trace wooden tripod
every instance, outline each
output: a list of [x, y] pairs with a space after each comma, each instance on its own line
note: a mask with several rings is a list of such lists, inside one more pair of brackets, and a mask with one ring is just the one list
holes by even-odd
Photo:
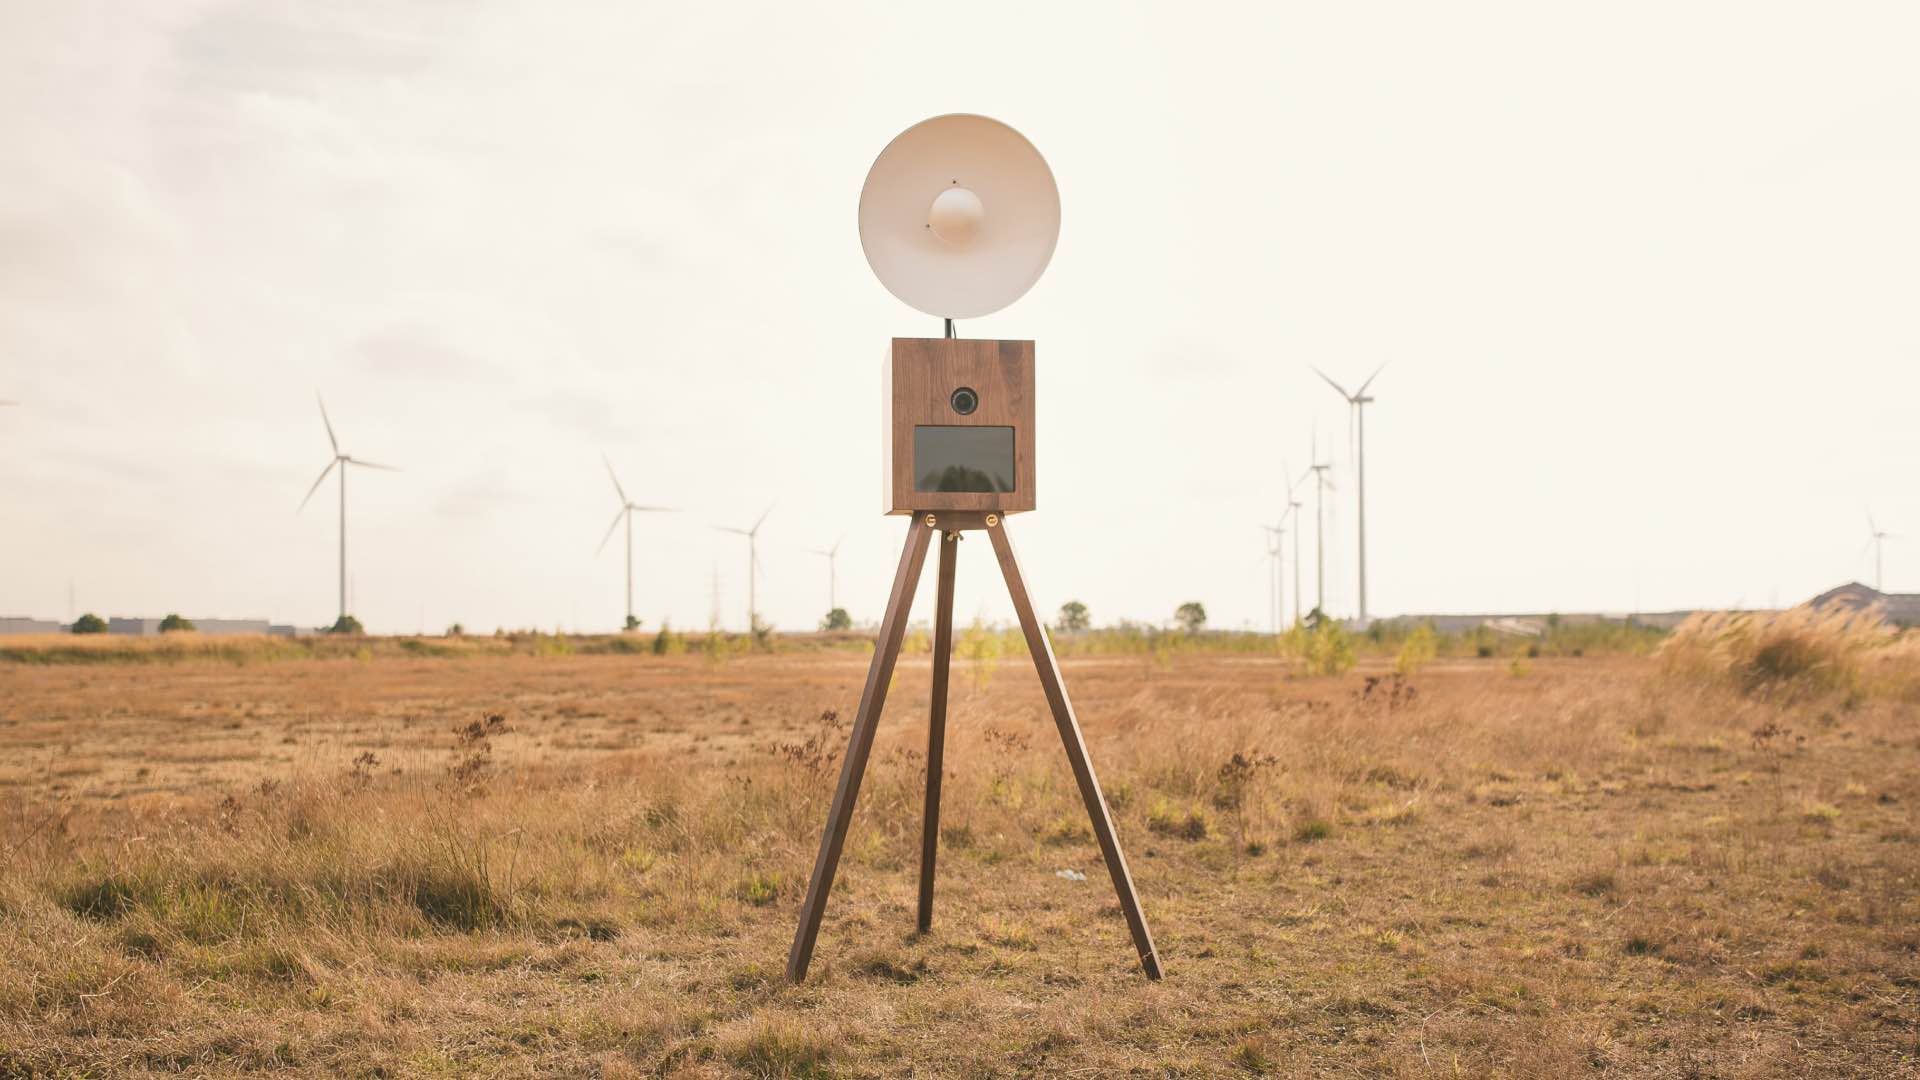
[[903, 637], [912, 601], [932, 536], [941, 535], [922, 855], [919, 882], [918, 929], [924, 933], [931, 928], [952, 627], [956, 544], [963, 530], [984, 530], [990, 539], [1105, 862], [1144, 970], [1150, 980], [1161, 978], [1160, 962], [1049, 641], [1037, 615], [1001, 515], [978, 511], [940, 511], [913, 515], [862, 695], [787, 966], [788, 980], [799, 983], [807, 972]]

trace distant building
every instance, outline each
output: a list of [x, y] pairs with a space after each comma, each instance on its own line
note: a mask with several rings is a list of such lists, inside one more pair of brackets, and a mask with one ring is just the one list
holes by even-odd
[[[264, 619], [208, 619], [190, 619], [198, 633], [211, 636], [230, 635], [264, 635], [292, 638], [318, 632], [284, 624], [273, 624]], [[0, 616], [0, 635], [51, 634], [70, 632], [70, 624], [21, 616]], [[108, 633], [132, 636], [150, 636], [159, 634], [162, 619], [146, 617], [110, 617], [108, 621]]]
[[1374, 620], [1377, 624], [1430, 625], [1437, 633], [1456, 634], [1472, 633], [1483, 628], [1495, 633], [1513, 636], [1538, 637], [1555, 625], [1568, 627], [1609, 623], [1671, 630], [1691, 615], [1691, 610], [1628, 614], [1608, 613], [1561, 613], [1405, 615]]
[[[198, 633], [211, 636], [224, 635], [265, 635], [277, 632], [276, 628], [265, 619], [197, 619], [190, 619]], [[145, 617], [111, 617], [108, 621], [109, 633], [135, 636], [148, 636], [160, 633], [161, 619]], [[292, 636], [292, 627], [282, 627], [277, 630], [287, 636]]]
[[1888, 621], [1903, 627], [1920, 626], [1920, 594], [1890, 594], [1881, 592], [1858, 582], [1850, 582], [1825, 592], [1807, 601], [1806, 606], [1817, 609], [1836, 606], [1851, 610], [1878, 607]]

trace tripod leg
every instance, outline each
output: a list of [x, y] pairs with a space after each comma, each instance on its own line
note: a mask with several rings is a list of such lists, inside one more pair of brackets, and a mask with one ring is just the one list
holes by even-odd
[[952, 622], [955, 569], [959, 532], [943, 533], [940, 551], [934, 641], [929, 735], [926, 761], [927, 783], [923, 823], [923, 846], [920, 870], [917, 930], [922, 933], [929, 931], [932, 925], [934, 885], [950, 665], [953, 635]]
[[907, 536], [862, 695], [853, 723], [849, 743], [787, 965], [787, 979], [798, 984], [805, 977], [845, 839], [880, 715], [901, 646], [914, 593], [933, 532], [917, 516], [909, 522]]
[[1145, 973], [1156, 981], [1162, 974], [1156, 950], [1124, 858], [1049, 641], [1037, 616], [1003, 520], [985, 530], [990, 538], [1058, 730]]

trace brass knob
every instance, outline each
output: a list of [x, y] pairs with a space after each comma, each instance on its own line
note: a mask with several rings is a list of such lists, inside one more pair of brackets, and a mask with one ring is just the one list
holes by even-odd
[[997, 526], [999, 522], [999, 518], [997, 514], [988, 513], [985, 518], [985, 523], [987, 527], [992, 528]]
[[937, 527], [937, 522], [935, 514], [927, 514], [925, 518], [925, 523], [927, 527], [932, 528]]

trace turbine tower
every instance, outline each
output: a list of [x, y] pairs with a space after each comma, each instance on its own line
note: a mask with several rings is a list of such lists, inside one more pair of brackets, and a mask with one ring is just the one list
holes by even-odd
[[1898, 534], [1889, 533], [1877, 527], [1870, 510], [1867, 515], [1870, 532], [1870, 542], [1874, 549], [1875, 571], [1874, 587], [1876, 592], [1884, 592], [1882, 573], [1882, 546], [1885, 539], [1898, 538]]
[[[1323, 619], [1327, 616], [1324, 593], [1324, 493], [1332, 488], [1332, 482], [1326, 475], [1332, 464], [1318, 462], [1317, 437], [1316, 433], [1310, 459], [1314, 463], [1309, 466], [1309, 471], [1315, 475], [1316, 507], [1316, 609]], [[1298, 538], [1296, 534], [1296, 554], [1298, 545]]]
[[672, 508], [635, 504], [626, 495], [609, 460], [603, 454], [603, 460], [620, 502], [620, 507], [596, 551], [596, 555], [603, 551], [615, 529], [625, 522], [626, 569], [625, 582], [625, 619], [624, 628], [631, 629], [637, 626], [633, 603], [633, 568], [632, 513], [677, 512]]
[[1375, 400], [1367, 394], [1367, 389], [1386, 365], [1382, 364], [1359, 387], [1358, 391], [1351, 393], [1316, 367], [1312, 369], [1349, 403], [1352, 419], [1356, 423], [1358, 436], [1356, 461], [1357, 481], [1359, 577], [1358, 616], [1362, 629], [1368, 622], [1366, 573], [1367, 569], [1366, 546], [1366, 511], [1364, 455], [1364, 407]]
[[718, 530], [744, 536], [749, 540], [749, 576], [748, 633], [752, 634], [758, 629], [757, 606], [757, 571], [760, 565], [757, 556], [757, 534], [773, 507], [772, 503], [749, 530], [728, 526], [714, 526]]
[[[1293, 625], [1301, 623], [1300, 542], [1304, 531], [1300, 524], [1299, 513], [1304, 504], [1295, 496], [1299, 487], [1312, 472], [1311, 468], [1290, 482], [1287, 491], [1287, 503], [1281, 519], [1283, 524], [1289, 514], [1293, 517], [1294, 553], [1292, 583], [1294, 600]], [[1283, 478], [1292, 474], [1283, 458]]]
[[1269, 592], [1270, 622], [1273, 633], [1277, 636], [1280, 632], [1280, 624], [1284, 616], [1284, 581], [1285, 515], [1284, 510], [1278, 524], [1260, 526], [1268, 534]]
[[812, 553], [827, 558], [829, 567], [829, 614], [838, 608], [837, 599], [837, 553], [845, 538], [844, 534], [828, 549], [812, 549]]
[[339, 466], [339, 616], [336, 626], [348, 616], [348, 602], [346, 498], [347, 470], [351, 465], [384, 471], [400, 471], [395, 467], [358, 459], [342, 452], [320, 396], [316, 391], [316, 397], [333, 453], [332, 457], [303, 499], [299, 509], [303, 510], [331, 471]]

